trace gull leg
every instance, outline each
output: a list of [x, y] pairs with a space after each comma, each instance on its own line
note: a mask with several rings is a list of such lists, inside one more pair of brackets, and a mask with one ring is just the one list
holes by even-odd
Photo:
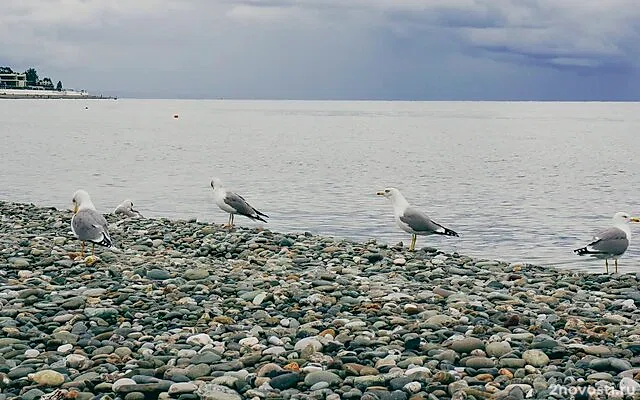
[[605, 258], [606, 273], [608, 274], [609, 272], [608, 260], [606, 259]]
[[615, 272], [617, 275], [618, 271], [618, 264], [617, 259], [614, 260], [615, 264]]
[[231, 213], [229, 214], [228, 223], [225, 225], [222, 226], [227, 228], [231, 226], [231, 220], [232, 214]]
[[231, 214], [231, 227], [233, 227], [234, 222], [234, 218], [235, 214]]
[[85, 246], [85, 242], [83, 241], [81, 241], [81, 257], [84, 258]]
[[92, 256], [95, 256], [95, 245], [96, 244], [92, 243]]
[[414, 234], [413, 233], [409, 251], [414, 251], [415, 249], [415, 247], [417, 236]]

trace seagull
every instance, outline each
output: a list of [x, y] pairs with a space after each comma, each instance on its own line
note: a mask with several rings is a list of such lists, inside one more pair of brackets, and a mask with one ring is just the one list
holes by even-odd
[[72, 201], [74, 214], [71, 220], [71, 229], [76, 238], [80, 239], [82, 244], [81, 257], [84, 257], [85, 245], [86, 241], [91, 242], [92, 246], [92, 258], [95, 259], [95, 244], [97, 244], [114, 250], [115, 248], [109, 234], [108, 229], [107, 222], [102, 214], [98, 213], [87, 192], [83, 190], [79, 190], [75, 192]]
[[253, 220], [258, 220], [266, 223], [267, 222], [263, 217], [269, 218], [268, 216], [254, 208], [241, 196], [233, 192], [228, 191], [224, 188], [220, 179], [213, 177], [210, 184], [214, 193], [214, 199], [219, 208], [230, 214], [228, 223], [226, 226], [230, 228], [233, 226], [234, 216], [236, 214], [243, 215]]
[[128, 217], [143, 218], [143, 217], [139, 211], [133, 209], [134, 204], [131, 200], [127, 199], [122, 202], [122, 203], [118, 205], [114, 211], [115, 215], [121, 214]]
[[613, 217], [613, 226], [597, 233], [593, 238], [591, 242], [584, 247], [573, 250], [577, 255], [588, 255], [600, 259], [605, 259], [606, 273], [609, 273], [608, 259], [613, 257], [615, 264], [615, 272], [618, 273], [618, 264], [617, 259], [623, 255], [628, 247], [631, 236], [631, 231], [628, 222], [640, 222], [640, 218], [636, 217], [631, 217], [627, 212], [617, 212]]
[[431, 235], [433, 234], [459, 237], [458, 233], [439, 224], [430, 219], [425, 213], [411, 206], [399, 190], [395, 188], [387, 188], [376, 194], [390, 199], [394, 209], [394, 214], [397, 225], [403, 230], [412, 234], [412, 239], [409, 251], [414, 251], [417, 237], [417, 235]]

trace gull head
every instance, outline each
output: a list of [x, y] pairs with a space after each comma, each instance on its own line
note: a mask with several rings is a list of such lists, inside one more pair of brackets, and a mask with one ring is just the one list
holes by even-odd
[[82, 208], [94, 208], [89, 195], [86, 191], [82, 190], [77, 190], [74, 194], [72, 201], [74, 215]]
[[383, 196], [390, 199], [391, 201], [402, 196], [399, 190], [395, 188], [386, 188], [382, 191], [380, 191], [376, 193], [377, 195], [382, 196]]
[[630, 216], [628, 213], [624, 212], [617, 212], [613, 217], [613, 221], [616, 223], [622, 223], [627, 224], [625, 223], [636, 222], [634, 223], [640, 222], [640, 218]]
[[132, 200], [128, 199], [126, 199], [120, 204], [128, 210], [132, 210], [133, 212], [133, 208], [134, 204]]
[[217, 177], [213, 177], [211, 180], [210, 185], [211, 186], [213, 190], [220, 189], [224, 188], [223, 187], [222, 181], [218, 178]]

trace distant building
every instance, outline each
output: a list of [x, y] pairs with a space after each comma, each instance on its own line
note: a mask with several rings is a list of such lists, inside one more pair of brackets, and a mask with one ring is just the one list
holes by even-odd
[[27, 86], [26, 75], [25, 73], [17, 73], [13, 72], [11, 73], [2, 72], [0, 75], [0, 88], [24, 88]]
[[53, 90], [48, 90], [41, 88], [35, 89], [37, 88], [21, 89], [18, 90], [14, 89], [4, 89], [0, 88], [0, 98], [86, 98], [97, 97], [95, 96], [90, 96], [88, 92], [84, 90], [77, 91], [72, 89], [65, 89], [61, 91]]

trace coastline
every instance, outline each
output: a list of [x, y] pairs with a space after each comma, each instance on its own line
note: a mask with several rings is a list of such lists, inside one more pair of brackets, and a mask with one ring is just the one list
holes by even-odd
[[0, 99], [62, 99], [81, 100], [92, 99], [90, 100], [99, 99], [118, 99], [115, 97], [96, 95], [71, 96], [69, 95], [12, 95], [0, 93]]
[[68, 256], [81, 248], [70, 232], [71, 211], [0, 201], [0, 399], [28, 398], [58, 390], [81, 399], [122, 397], [129, 398], [239, 399], [244, 398], [406, 399], [519, 398], [563, 398], [557, 393], [606, 388], [640, 392], [640, 313], [640, 274], [598, 275], [558, 270], [526, 264], [477, 259], [427, 248], [414, 252], [372, 241], [361, 243], [302, 233], [284, 233], [242, 228], [242, 218], [232, 232], [210, 223], [165, 219], [120, 219], [108, 214], [110, 233], [121, 253], [96, 249], [101, 261], [89, 266]]

